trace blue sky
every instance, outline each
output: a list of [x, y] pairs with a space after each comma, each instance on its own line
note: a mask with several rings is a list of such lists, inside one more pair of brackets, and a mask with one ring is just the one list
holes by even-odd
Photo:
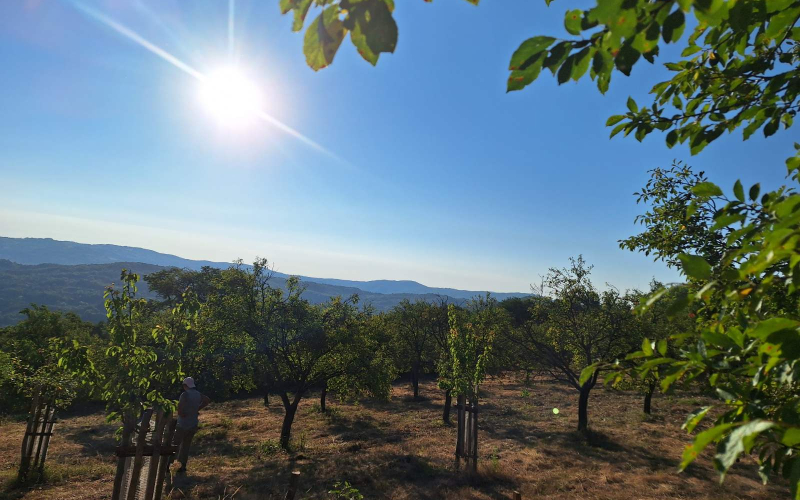
[[[234, 55], [263, 92], [263, 110], [338, 156], [338, 160], [263, 122], [235, 132], [222, 128], [199, 107], [197, 80], [81, 11], [73, 1], [0, 2], [0, 132], [0, 235], [46, 237], [84, 242], [140, 246], [187, 257], [228, 261], [265, 255], [283, 272], [348, 279], [413, 279], [428, 285], [524, 292], [550, 267], [566, 265], [568, 257], [581, 254], [595, 266], [594, 279], [621, 287], [645, 287], [652, 277], [670, 281], [678, 275], [648, 258], [618, 249], [617, 241], [638, 231], [632, 219], [643, 210], [631, 195], [648, 180], [647, 170], [683, 159], [727, 189], [737, 180], [775, 187], [784, 181], [783, 160], [792, 153], [793, 131], [742, 141], [740, 131], [716, 141], [695, 158], [683, 146], [669, 150], [658, 133], [638, 143], [632, 137], [609, 140], [605, 119], [624, 110], [627, 96], [646, 103], [650, 87], [668, 76], [660, 64], [639, 63], [630, 79], [616, 73], [604, 97], [589, 80], [558, 86], [549, 73], [520, 93], [505, 94], [508, 58], [526, 37], [543, 34], [564, 36], [563, 13], [586, 2], [485, 1], [478, 7], [454, 0], [397, 2], [398, 47], [372, 68], [345, 39], [333, 65], [315, 74], [306, 66], [302, 50], [303, 35], [290, 32], [291, 18], [279, 15], [278, 1], [235, 1]], [[133, 31], [203, 73], [228, 62], [228, 1], [87, 1], [83, 4]], [[662, 51], [661, 63], [679, 49]]]

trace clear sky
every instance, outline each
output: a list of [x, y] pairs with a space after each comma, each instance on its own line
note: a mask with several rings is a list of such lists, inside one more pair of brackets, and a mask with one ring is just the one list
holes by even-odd
[[[283, 272], [346, 279], [413, 279], [428, 285], [524, 292], [550, 267], [566, 265], [568, 257], [581, 254], [595, 267], [595, 281], [623, 287], [645, 287], [652, 277], [671, 282], [678, 275], [646, 257], [618, 249], [617, 241], [638, 231], [632, 219], [643, 210], [631, 195], [647, 181], [649, 169], [683, 159], [729, 190], [736, 178], [773, 187], [784, 181], [784, 159], [793, 152], [794, 130], [743, 142], [740, 131], [718, 140], [693, 159], [685, 146], [669, 150], [658, 133], [638, 143], [631, 137], [608, 140], [607, 116], [623, 112], [627, 95], [646, 103], [649, 89], [668, 74], [660, 65], [638, 64], [630, 78], [614, 74], [610, 91], [603, 97], [589, 79], [559, 87], [549, 73], [522, 92], [505, 94], [506, 67], [513, 50], [527, 37], [542, 34], [564, 36], [563, 12], [586, 3], [555, 1], [548, 9], [542, 0], [484, 0], [478, 8], [458, 0], [395, 2], [400, 33], [396, 53], [384, 55], [373, 69], [345, 39], [333, 65], [317, 73], [307, 67], [302, 52], [303, 34], [291, 33], [291, 17], [279, 15], [278, 0], [235, 0], [232, 46], [226, 0], [0, 1], [0, 234], [139, 246], [191, 258], [227, 261], [265, 255]], [[205, 75], [235, 59], [259, 87], [265, 112], [323, 147], [325, 153], [272, 125], [260, 122], [234, 130], [222, 127], [200, 107], [198, 80], [90, 15], [97, 12]]]

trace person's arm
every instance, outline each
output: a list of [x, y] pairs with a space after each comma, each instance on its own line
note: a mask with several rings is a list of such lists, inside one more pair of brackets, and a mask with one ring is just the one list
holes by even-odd
[[202, 397], [200, 405], [198, 411], [201, 410], [207, 406], [211, 403], [211, 401], [209, 397], [205, 395], [202, 395]]

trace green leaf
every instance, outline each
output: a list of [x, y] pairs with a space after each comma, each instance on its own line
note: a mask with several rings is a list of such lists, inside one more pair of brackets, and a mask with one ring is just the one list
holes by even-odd
[[745, 202], [745, 197], [743, 187], [740, 181], [741, 180], [737, 180], [734, 186], [734, 194], [739, 201], [743, 203]]
[[640, 57], [641, 53], [634, 48], [629, 44], [627, 43], [622, 46], [614, 59], [615, 65], [618, 70], [627, 76], [630, 76], [633, 67]]
[[517, 49], [512, 56], [509, 65], [509, 70], [514, 70], [525, 69], [521, 67], [534, 56], [539, 54], [546, 50], [555, 40], [555, 38], [546, 36], [537, 36], [524, 41]]
[[558, 69], [568, 56], [572, 48], [573, 44], [565, 41], [557, 44], [551, 48], [548, 55], [544, 61], [543, 66], [549, 69], [555, 76]]
[[667, 352], [668, 345], [666, 340], [662, 339], [657, 342], [657, 351], [658, 351], [660, 355], [665, 356]]
[[793, 8], [785, 9], [772, 16], [765, 32], [765, 35], [769, 38], [776, 38], [784, 34], [793, 24], [800, 14], [800, 7], [795, 7]]
[[687, 417], [684, 423], [681, 427], [681, 429], [685, 429], [687, 432], [691, 433], [695, 428], [703, 419], [709, 411], [714, 406], [706, 406], [697, 409], [691, 412]]
[[686, 48], [685, 48], [681, 54], [682, 57], [687, 57], [699, 52], [703, 49], [699, 46], [695, 45], [691, 45]]
[[668, 147], [671, 148], [674, 146], [677, 141], [678, 137], [678, 135], [677, 131], [673, 129], [667, 134], [666, 141]]
[[755, 201], [758, 199], [760, 192], [760, 184], [757, 183], [752, 186], [751, 187], [749, 191], [749, 196], [750, 200]]
[[627, 106], [630, 111], [634, 113], [638, 113], [638, 108], [635, 102], [632, 97], [629, 96], [627, 102]]
[[642, 351], [647, 357], [652, 356], [654, 352], [651, 343], [649, 339], [645, 338], [644, 338], [642, 342]]
[[677, 9], [667, 17], [662, 28], [662, 36], [665, 42], [670, 43], [679, 40], [685, 28], [685, 16], [682, 10]]
[[625, 119], [625, 115], [614, 115], [610, 117], [609, 117], [606, 123], [606, 126], [611, 126]]
[[373, 65], [377, 63], [379, 54], [385, 52], [394, 52], [398, 36], [398, 28], [389, 8], [384, 0], [366, 0], [355, 4], [349, 12], [344, 25], [350, 29], [351, 40], [362, 57]]
[[591, 54], [594, 49], [590, 47], [586, 47], [575, 55], [575, 59], [572, 70], [571, 77], [574, 81], [577, 81], [587, 72], [591, 58]]
[[757, 435], [775, 426], [772, 422], [760, 419], [751, 421], [736, 428], [730, 434], [720, 445], [720, 449], [716, 455], [715, 460], [719, 468], [723, 471], [727, 471], [736, 461], [740, 454], [749, 451], [753, 441]]
[[786, 446], [795, 446], [800, 444], [800, 428], [789, 428], [785, 430], [785, 431], [781, 439], [781, 443]]
[[573, 68], [575, 62], [576, 54], [571, 54], [563, 63], [558, 71], [557, 76], [557, 81], [559, 85], [564, 83], [568, 81], [571, 77]]
[[699, 256], [686, 254], [681, 254], [679, 258], [682, 264], [682, 269], [686, 275], [692, 278], [700, 280], [706, 280], [711, 276], [712, 268], [710, 264], [706, 260]]
[[296, 32], [301, 30], [303, 27], [305, 19], [310, 7], [312, 0], [298, 0], [294, 2], [293, 11], [294, 17], [293, 21], [292, 30]]
[[525, 65], [524, 69], [512, 71], [507, 83], [507, 91], [511, 91], [520, 90], [530, 84], [537, 78], [541, 71], [545, 57], [543, 52], [535, 56], [535, 60], [532, 64], [528, 65], [529, 60]]
[[331, 64], [345, 35], [345, 30], [342, 21], [338, 18], [340, 10], [338, 5], [332, 5], [324, 10], [311, 24], [306, 31], [304, 42], [304, 51], [307, 63], [313, 70], [317, 71]]
[[722, 196], [723, 194], [722, 190], [715, 184], [710, 182], [701, 182], [692, 188], [692, 192], [696, 195], [701, 197], [705, 197]]
[[768, 13], [772, 13], [783, 10], [793, 4], [797, 0], [765, 0], [766, 9]]
[[712, 442], [720, 438], [727, 430], [731, 428], [734, 424], [730, 423], [723, 423], [700, 433], [696, 436], [692, 445], [686, 447], [683, 453], [682, 461], [678, 469], [683, 470], [698, 457], [701, 452]]
[[797, 321], [786, 318], [777, 317], [773, 317], [760, 322], [753, 328], [745, 332], [747, 335], [753, 338], [764, 340], [769, 336], [777, 332], [784, 330], [796, 330], [800, 325]]
[[566, 12], [565, 17], [564, 24], [566, 29], [570, 34], [575, 35], [579, 35], [581, 31], [582, 11], [580, 9], [577, 9]]
[[584, 368], [581, 372], [579, 380], [579, 384], [581, 386], [589, 380], [594, 374], [598, 367], [597, 363], [588, 366]]
[[787, 158], [786, 163], [788, 173], [791, 174], [795, 171], [800, 169], [800, 156], [796, 156]]

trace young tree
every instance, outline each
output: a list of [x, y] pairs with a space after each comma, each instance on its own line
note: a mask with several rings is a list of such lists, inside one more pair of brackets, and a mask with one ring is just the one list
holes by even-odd
[[555, 379], [569, 384], [579, 392], [578, 431], [588, 431], [588, 404], [590, 392], [597, 382], [599, 370], [585, 380], [581, 380], [581, 373], [584, 368], [602, 360], [611, 361], [628, 353], [634, 348], [635, 339], [631, 298], [620, 295], [613, 287], [601, 293], [595, 289], [589, 277], [591, 269], [580, 256], [576, 259], [570, 259], [571, 265], [567, 268], [550, 270], [539, 291], [539, 295], [547, 298], [535, 301], [531, 309], [531, 320], [511, 337], [521, 351], [534, 359]]
[[151, 407], [169, 412], [175, 410], [176, 402], [171, 397], [183, 375], [181, 360], [181, 334], [192, 327], [200, 306], [193, 294], [189, 291], [182, 293], [182, 300], [174, 305], [170, 315], [157, 322], [147, 301], [137, 297], [138, 275], [123, 269], [121, 273], [121, 288], [108, 287], [104, 295], [108, 322], [109, 337], [107, 346], [101, 349], [83, 346], [76, 342], [62, 346], [59, 364], [74, 373], [106, 402], [107, 417], [109, 421], [119, 420], [128, 431], [133, 430], [143, 410]]

